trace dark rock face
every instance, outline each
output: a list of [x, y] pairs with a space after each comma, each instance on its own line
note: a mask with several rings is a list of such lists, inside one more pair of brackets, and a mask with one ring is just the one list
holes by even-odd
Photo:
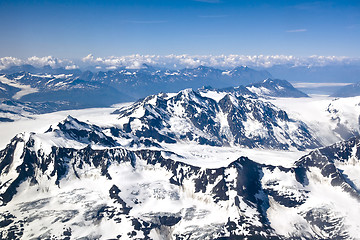
[[118, 145], [111, 137], [107, 136], [103, 133], [101, 128], [97, 126], [88, 124], [84, 122], [81, 122], [74, 118], [69, 115], [64, 121], [60, 122], [57, 126], [58, 129], [50, 127], [47, 132], [53, 132], [59, 135], [63, 135], [68, 139], [72, 139], [82, 143], [89, 144], [100, 144], [104, 146], [112, 147]]
[[[230, 189], [238, 193], [236, 199], [243, 197], [245, 202], [251, 206], [255, 205], [259, 212], [259, 218], [264, 223], [263, 227], [255, 227], [248, 223], [246, 219], [239, 219], [232, 224], [238, 225], [249, 224], [248, 229], [251, 234], [261, 233], [265, 236], [273, 231], [267, 222], [264, 210], [266, 203], [255, 195], [265, 192], [261, 189], [261, 167], [247, 158], [241, 158], [225, 168], [213, 169], [203, 169], [162, 157], [162, 152], [149, 150], [130, 151], [120, 148], [116, 148], [101, 150], [94, 150], [90, 148], [78, 149], [80, 150], [53, 147], [51, 154], [39, 156], [31, 150], [34, 142], [30, 139], [24, 146], [24, 155], [23, 162], [19, 167], [18, 177], [9, 185], [5, 186], [8, 190], [1, 194], [2, 204], [8, 204], [15, 195], [20, 183], [30, 180], [36, 185], [44, 178], [48, 179], [61, 187], [61, 179], [68, 177], [70, 167], [78, 178], [82, 178], [82, 169], [89, 165], [101, 169], [101, 174], [104, 178], [113, 179], [108, 171], [109, 167], [116, 163], [130, 163], [135, 169], [138, 161], [145, 161], [146, 165], [159, 167], [171, 173], [169, 182], [182, 187], [185, 181], [192, 181], [194, 185], [194, 194], [210, 192], [214, 203], [238, 201], [230, 198], [228, 194]], [[99, 206], [85, 214], [87, 221], [99, 221], [103, 219], [112, 219], [117, 222], [121, 223], [121, 215], [131, 216], [132, 207], [120, 195], [122, 190], [114, 184], [109, 190], [109, 196], [118, 207]], [[170, 228], [180, 223], [184, 216], [171, 214], [165, 215], [158, 215], [154, 214], [149, 222], [136, 218], [131, 219], [135, 232], [130, 231], [128, 236], [131, 238], [137, 236], [136, 231], [141, 231], [147, 238], [152, 228], [163, 232], [165, 228]], [[12, 143], [1, 153], [2, 159], [11, 158], [17, 143], [24, 140], [15, 138]], [[50, 199], [44, 199], [22, 206], [29, 209], [40, 208], [49, 203]], [[237, 236], [236, 231], [232, 231], [228, 224], [222, 227], [221, 235]], [[7, 214], [1, 222], [3, 228], [13, 223], [12, 215]], [[64, 223], [73, 218], [78, 212], [65, 213], [63, 210], [60, 215], [66, 215], [62, 221]], [[235, 179], [228, 179], [226, 171], [229, 169], [236, 169], [237, 175]], [[7, 161], [2, 160], [3, 165], [11, 166], [11, 159]], [[71, 229], [64, 230], [64, 235], [69, 236]], [[5, 166], [2, 166], [1, 175], [6, 174]], [[7, 237], [11, 236], [12, 232], [8, 232]], [[4, 155], [5, 151], [9, 155]], [[41, 217], [38, 215], [33, 218]]]
[[359, 143], [359, 138], [354, 137], [346, 141], [342, 142], [326, 147], [318, 149], [303, 157], [296, 163], [297, 167], [296, 175], [298, 179], [302, 179], [303, 184], [308, 184], [308, 178], [306, 175], [310, 168], [316, 168], [320, 169], [322, 176], [326, 178], [330, 179], [332, 186], [339, 186], [346, 192], [347, 192], [355, 198], [360, 200], [360, 186], [356, 186], [348, 177], [343, 171], [336, 166], [338, 163], [343, 164], [348, 164], [351, 158], [359, 159], [360, 154], [358, 149]]
[[[218, 146], [231, 144], [235, 144], [252, 148], [256, 147], [260, 147], [280, 149], [288, 149], [292, 147], [299, 149], [314, 148], [320, 146], [317, 140], [312, 137], [307, 127], [304, 123], [290, 119], [285, 111], [279, 109], [270, 103], [251, 98], [245, 98], [240, 95], [227, 94], [218, 102], [210, 98], [202, 96], [200, 92], [186, 89], [173, 96], [169, 96], [165, 94], [153, 95], [137, 102], [131, 106], [114, 112], [114, 114], [119, 114], [119, 119], [125, 119], [126, 123], [123, 126], [123, 130], [130, 135], [130, 137], [134, 136], [138, 139], [154, 139], [159, 142], [172, 143], [185, 140], [192, 141], [205, 145]], [[287, 130], [288, 126], [283, 128], [284, 123], [286, 125], [295, 125], [297, 131], [291, 132]], [[179, 121], [183, 125], [182, 129], [177, 130], [176, 125]], [[214, 94], [220, 94], [215, 91]], [[142, 112], [140, 117], [139, 112]]]

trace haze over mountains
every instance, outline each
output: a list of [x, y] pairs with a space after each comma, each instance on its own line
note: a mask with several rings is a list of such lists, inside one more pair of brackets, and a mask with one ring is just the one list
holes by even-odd
[[258, 70], [267, 70], [276, 78], [285, 79], [291, 82], [358, 82], [360, 60], [356, 58], [329, 56], [320, 56], [300, 57], [281, 55], [255, 55], [251, 56], [247, 55], [198, 55], [194, 56], [190, 55], [133, 55], [117, 57], [96, 57], [90, 54], [80, 60], [73, 60], [57, 58], [51, 56], [43, 57], [31, 57], [26, 59], [22, 59], [11, 57], [6, 57], [0, 58], [0, 69], [3, 70], [13, 67], [16, 72], [15, 68], [24, 65], [31, 65], [35, 67], [41, 68], [48, 65], [54, 68], [63, 68], [69, 70], [82, 69], [80, 70], [100, 71], [113, 70], [118, 68], [139, 69], [144, 64], [161, 69], [172, 69], [195, 68], [201, 65], [221, 69], [232, 69], [241, 66], [246, 66]]
[[[4, 68], [0, 72], [1, 78], [0, 89], [2, 121], [10, 121], [24, 117], [28, 117], [30, 113], [43, 113], [61, 110], [109, 106], [116, 103], [133, 101], [160, 92], [176, 92], [185, 88], [197, 89], [207, 86], [217, 89], [241, 86], [247, 86], [247, 90], [258, 96], [265, 97], [303, 97], [307, 95], [300, 92], [284, 81], [276, 80], [268, 70], [274, 71], [278, 75], [284, 75], [292, 79], [303, 80], [304, 90], [310, 93], [325, 93], [337, 95], [336, 90], [340, 91], [342, 96], [355, 96], [360, 94], [356, 87], [350, 87], [339, 90], [339, 86], [355, 81], [360, 74], [355, 73], [358, 69], [355, 64], [355, 60], [343, 63], [343, 59], [324, 59], [337, 66], [329, 65], [320, 66], [320, 63], [309, 66], [303, 66], [306, 61], [298, 66], [290, 65], [272, 65], [264, 70], [257, 70], [247, 67], [238, 67], [227, 69], [222, 69], [204, 66], [199, 66], [194, 68], [174, 69], [169, 69], [142, 64], [136, 69], [131, 69], [127, 67], [117, 67], [113, 70], [82, 70], [76, 67], [70, 67], [64, 64], [73, 63], [51, 58], [41, 59], [36, 59], [24, 61], [13, 61], [13, 63], [4, 64]], [[120, 64], [116, 58], [111, 62], [92, 58], [93, 63]], [[37, 67], [27, 64], [21, 66], [21, 63], [29, 62], [36, 63], [36, 61], [52, 64], [54, 67], [37, 63]], [[319, 81], [337, 81], [338, 85], [335, 89], [331, 83], [319, 83]], [[317, 79], [317, 83], [310, 83], [308, 88], [305, 82]], [[264, 79], [274, 79], [270, 84], [265, 84]], [[323, 76], [330, 75], [325, 79], [318, 79], [319, 74]], [[287, 92], [281, 92], [278, 88], [284, 88]], [[347, 74], [353, 76], [348, 79]], [[345, 78], [347, 83], [343, 83]]]
[[271, 76], [267, 71], [258, 71], [245, 67], [239, 67], [229, 70], [222, 70], [214, 68], [201, 66], [193, 69], [171, 70], [162, 70], [146, 65], [139, 69], [127, 69], [109, 70], [105, 72], [100, 71], [96, 72], [75, 70], [67, 70], [63, 68], [52, 69], [49, 65], [41, 68], [36, 68], [30, 65], [14, 66], [1, 72], [7, 72], [0, 75], [0, 96], [2, 99], [2, 121], [10, 121], [30, 113], [43, 113], [61, 110], [75, 109], [91, 107], [102, 107], [121, 102], [130, 102], [148, 95], [163, 92], [175, 92], [185, 88], [192, 88], [196, 89], [205, 86], [211, 86], [217, 88], [230, 87], [249, 84], [253, 82], [263, 81]]

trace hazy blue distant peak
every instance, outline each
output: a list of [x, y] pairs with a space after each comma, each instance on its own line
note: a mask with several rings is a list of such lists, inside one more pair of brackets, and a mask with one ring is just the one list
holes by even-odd
[[83, 58], [76, 60], [62, 59], [50, 56], [40, 57], [35, 56], [24, 59], [12, 57], [6, 57], [0, 58], [0, 70], [15, 66], [25, 65], [28, 64], [37, 67], [42, 67], [48, 65], [55, 69], [61, 67], [68, 70], [81, 68], [82, 69], [112, 70], [120, 68], [137, 69], [153, 67], [174, 69], [191, 68], [195, 68], [201, 66], [213, 67], [225, 69], [231, 69], [240, 66], [267, 68], [279, 65], [290, 67], [297, 67], [302, 66], [306, 67], [336, 65], [347, 65], [351, 64], [360, 65], [360, 58], [354, 58], [339, 56], [320, 56], [298, 57], [287, 55], [198, 55], [141, 55], [137, 54], [124, 56], [96, 57], [90, 54]]

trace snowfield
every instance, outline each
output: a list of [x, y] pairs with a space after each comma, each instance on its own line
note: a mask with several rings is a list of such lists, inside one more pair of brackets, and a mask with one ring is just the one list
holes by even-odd
[[308, 125], [312, 131], [313, 134], [321, 141], [324, 146], [329, 145], [342, 140], [346, 140], [353, 135], [359, 135], [360, 97], [338, 98], [331, 97], [320, 95], [314, 95], [310, 98], [278, 98], [268, 100], [275, 105], [285, 110], [291, 116], [297, 119], [300, 119]]
[[[340, 124], [344, 127], [343, 131], [349, 134], [359, 135], [359, 128], [358, 119], [360, 115], [360, 97], [342, 98], [335, 98], [319, 95], [315, 95], [310, 98], [272, 98], [267, 100], [287, 112], [289, 116], [304, 122], [309, 126], [312, 132], [321, 143], [326, 146], [345, 139], [338, 132], [334, 131]], [[32, 115], [30, 119], [23, 119], [13, 122], [4, 122], [0, 123], [0, 130], [1, 134], [0, 143], [0, 149], [3, 149], [17, 133], [26, 132], [32, 132], [41, 133], [47, 130], [50, 125], [55, 125], [69, 115], [74, 117], [81, 121], [88, 122], [102, 127], [113, 126], [117, 126], [121, 124], [116, 114], [110, 114], [116, 110], [120, 109], [124, 106], [128, 106], [132, 103], [121, 103], [108, 108], [96, 108], [76, 110], [61, 111], [47, 114]], [[201, 93], [201, 95], [211, 98], [217, 101], [224, 97], [224, 93], [212, 92], [207, 93]], [[182, 122], [177, 123], [173, 118], [173, 127], [178, 131], [182, 131], [184, 126]], [[228, 148], [238, 152], [239, 148]], [[140, 112], [138, 114], [140, 118], [144, 113]], [[170, 97], [175, 94], [169, 94]], [[184, 144], [185, 149], [187, 144]], [[249, 149], [244, 150], [249, 152]]]
[[[309, 98], [286, 98], [246, 99], [222, 92], [209, 91], [196, 95], [189, 89], [176, 94], [160, 95], [147, 98], [140, 102], [119, 104], [108, 108], [99, 108], [54, 112], [12, 122], [0, 122], [0, 165], [0, 238], [31, 239], [41, 238], [88, 239], [205, 239], [232, 238], [287, 239], [291, 238], [308, 239], [359, 239], [360, 225], [360, 183], [359, 136], [360, 97], [337, 99], [321, 96], [313, 96]], [[267, 129], [274, 130], [274, 139], [291, 146], [287, 149], [279, 148], [276, 141], [269, 141], [268, 145], [247, 146], [236, 143], [230, 124], [243, 124], [245, 137], [263, 140], [267, 138]], [[308, 142], [312, 137], [324, 147], [316, 149], [294, 147]], [[218, 130], [220, 136], [226, 140], [219, 145], [213, 138], [213, 129]], [[230, 122], [240, 118], [235, 111], [246, 112], [247, 121]], [[259, 116], [267, 117], [267, 122], [258, 121]], [[214, 122], [209, 121], [208, 114]]]
[[86, 122], [88, 121], [94, 124], [101, 126], [106, 126], [111, 125], [116, 123], [117, 116], [110, 113], [121, 107], [128, 105], [132, 103], [121, 103], [109, 108], [96, 108], [76, 110], [61, 111], [47, 114], [32, 115], [30, 119], [21, 119], [17, 121], [13, 122], [8, 122], [0, 123], [0, 130], [1, 134], [0, 143], [0, 149], [3, 149], [16, 134], [24, 132], [29, 132], [42, 133], [46, 131], [51, 125], [55, 125], [64, 119], [69, 115], [73, 116], [78, 119]]

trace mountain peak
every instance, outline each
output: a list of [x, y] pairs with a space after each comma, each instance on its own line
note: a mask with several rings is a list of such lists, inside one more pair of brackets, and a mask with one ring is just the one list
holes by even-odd
[[293, 87], [289, 82], [285, 80], [267, 78], [261, 82], [251, 84], [247, 86], [247, 89], [252, 92], [259, 96], [264, 97], [293, 97], [297, 98], [302, 97], [309, 97], [308, 95]]
[[[138, 139], [142, 139], [157, 140], [159, 143], [163, 141], [171, 143], [175, 143], [179, 141], [194, 141], [200, 144], [222, 146], [222, 145], [233, 144], [251, 148], [258, 147], [262, 147], [278, 149], [287, 149], [294, 147], [299, 149], [316, 147], [320, 144], [308, 133], [307, 128], [303, 123], [290, 119], [285, 112], [279, 109], [273, 105], [253, 98], [247, 98], [232, 92], [221, 92], [214, 90], [209, 90], [202, 92], [198, 92], [191, 89], [185, 89], [170, 97], [166, 98], [156, 95], [150, 96], [144, 100], [115, 112], [119, 114], [119, 121], [123, 123], [122, 128], [129, 134], [134, 136]], [[276, 137], [274, 131], [283, 135], [282, 140]], [[156, 101], [156, 104], [151, 104], [151, 108], [146, 107], [147, 103]]]

